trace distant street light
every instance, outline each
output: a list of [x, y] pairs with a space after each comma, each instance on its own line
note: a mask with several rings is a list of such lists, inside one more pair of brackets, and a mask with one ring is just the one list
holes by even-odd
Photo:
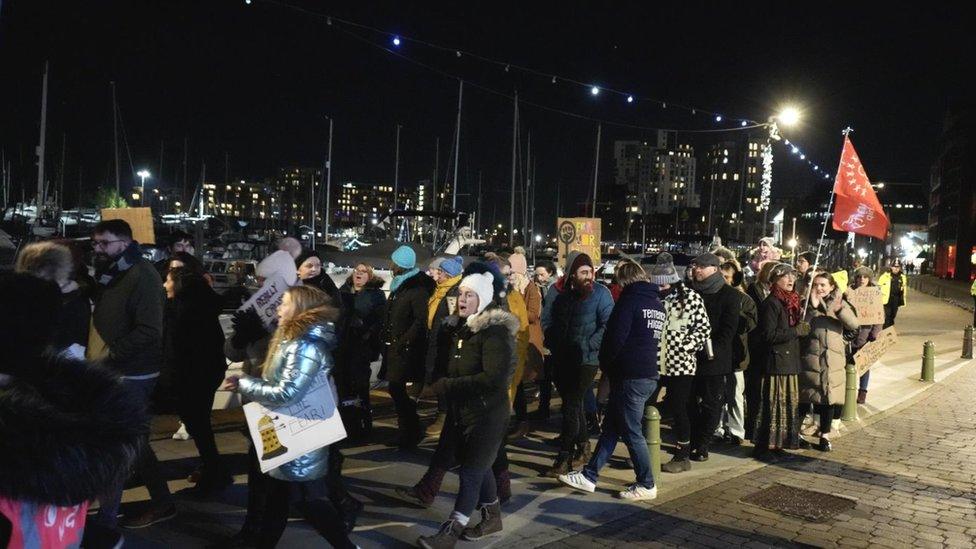
[[775, 117], [777, 122], [785, 126], [791, 126], [796, 124], [799, 122], [801, 115], [800, 111], [796, 107], [788, 106], [782, 109]]
[[146, 179], [151, 178], [151, 173], [147, 170], [144, 169], [137, 172], [137, 176], [139, 176], [141, 180], [142, 190], [142, 205], [145, 205], [145, 193], [146, 195], [145, 183]]

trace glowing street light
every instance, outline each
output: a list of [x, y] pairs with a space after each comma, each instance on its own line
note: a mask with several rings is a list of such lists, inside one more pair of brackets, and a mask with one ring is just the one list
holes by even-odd
[[151, 173], [147, 170], [143, 169], [143, 170], [138, 171], [136, 175], [140, 177], [141, 181], [142, 191], [142, 205], [146, 204], [145, 203], [145, 196], [146, 192], [145, 187], [145, 180], [151, 177]]
[[791, 126], [796, 124], [800, 121], [801, 114], [797, 107], [789, 106], [782, 109], [775, 117], [777, 122], [785, 126]]

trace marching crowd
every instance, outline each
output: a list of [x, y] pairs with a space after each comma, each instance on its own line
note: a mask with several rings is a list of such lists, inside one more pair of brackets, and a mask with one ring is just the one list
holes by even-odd
[[[272, 407], [301, 401], [320, 378], [328, 378], [349, 436], [368, 441], [372, 433], [371, 363], [382, 358], [379, 374], [395, 406], [398, 447], [409, 451], [426, 438], [437, 438], [425, 474], [395, 496], [419, 508], [430, 507], [448, 471], [456, 471], [461, 483], [452, 510], [437, 532], [417, 538], [420, 547], [443, 548], [502, 532], [502, 508], [512, 495], [507, 448], [550, 418], [555, 388], [562, 414], [552, 465], [542, 474], [576, 490], [592, 493], [618, 442], [625, 444], [636, 480], [618, 495], [629, 502], [656, 498], [651, 462], [641, 425], [647, 405], [658, 406], [670, 427], [674, 451], [663, 472], [677, 475], [708, 459], [712, 447], [752, 441], [756, 460], [792, 460], [790, 450], [807, 447], [831, 451], [831, 427], [844, 401], [845, 367], [857, 351], [894, 323], [899, 308], [906, 304], [907, 280], [897, 259], [881, 277], [863, 265], [850, 273], [824, 271], [810, 251], [785, 262], [771, 239], [763, 239], [743, 262], [723, 246], [695, 257], [686, 270], [664, 251], [649, 266], [625, 259], [616, 266], [611, 285], [600, 283], [591, 256], [570, 251], [563, 266], [540, 260], [531, 272], [523, 250], [492, 253], [466, 265], [459, 256], [443, 256], [419, 266], [414, 250], [403, 245], [389, 258], [393, 276], [386, 293], [373, 265], [358, 264], [339, 288], [325, 271], [320, 256], [289, 237], [257, 266], [258, 283], [280, 276], [289, 286], [270, 326], [253, 309], [235, 313], [229, 338], [220, 327], [221, 303], [188, 235], [176, 234], [168, 259], [155, 266], [144, 259], [125, 221], [100, 222], [93, 231], [94, 277], [74, 249], [58, 241], [29, 244], [18, 255], [15, 273], [0, 274], [0, 437], [0, 542], [16, 547], [115, 547], [121, 544], [120, 528], [142, 528], [173, 517], [178, 511], [148, 439], [150, 412], [175, 411], [199, 451], [201, 465], [188, 477], [197, 496], [211, 497], [234, 481], [215, 441], [210, 412], [219, 387]], [[224, 547], [275, 547], [293, 506], [335, 547], [355, 547], [348, 537], [364, 505], [347, 491], [342, 475], [343, 456], [336, 445], [325, 446], [262, 474], [253, 443], [248, 457], [246, 518], [241, 532], [219, 544]], [[863, 325], [845, 295], [849, 288], [879, 285], [885, 312], [885, 324]], [[148, 489], [151, 502], [136, 512], [119, 515], [123, 488], [136, 479]], [[435, 421], [425, 426], [417, 407], [436, 401]], [[806, 418], [816, 421], [814, 444], [799, 435]], [[242, 375], [225, 376], [227, 361], [243, 362]], [[869, 377], [861, 377], [858, 402], [866, 401]], [[538, 408], [529, 414], [528, 403], [538, 396]]]

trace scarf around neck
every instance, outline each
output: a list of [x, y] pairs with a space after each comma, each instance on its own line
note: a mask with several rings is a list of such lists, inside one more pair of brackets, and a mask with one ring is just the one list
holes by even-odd
[[390, 293], [396, 292], [400, 285], [408, 279], [416, 275], [420, 272], [418, 268], [414, 268], [401, 274], [393, 277], [390, 287]]
[[794, 291], [789, 291], [783, 290], [780, 286], [773, 284], [770, 294], [781, 302], [786, 307], [789, 325], [791, 327], [796, 326], [800, 320], [801, 310], [800, 296]]
[[723, 276], [721, 272], [717, 271], [701, 282], [695, 281], [692, 285], [693, 289], [703, 294], [714, 294], [721, 290], [722, 286], [726, 284]]
[[107, 267], [96, 273], [98, 282], [101, 286], [107, 286], [120, 275], [132, 267], [141, 257], [141, 253], [139, 245], [136, 241], [132, 241], [126, 249]]

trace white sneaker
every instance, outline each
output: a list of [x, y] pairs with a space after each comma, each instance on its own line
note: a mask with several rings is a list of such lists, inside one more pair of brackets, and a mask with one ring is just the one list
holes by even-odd
[[577, 471], [566, 474], [562, 474], [558, 476], [558, 480], [569, 487], [582, 491], [591, 493], [595, 492], [595, 484], [584, 476], [581, 471]]
[[632, 484], [627, 490], [619, 492], [618, 496], [622, 499], [630, 501], [649, 501], [655, 499], [657, 495], [657, 491], [656, 487], [646, 488], [637, 484]]
[[188, 440], [191, 438], [187, 430], [185, 425], [181, 422], [178, 430], [172, 435], [172, 439], [177, 440], [184, 440], [182, 441]]

